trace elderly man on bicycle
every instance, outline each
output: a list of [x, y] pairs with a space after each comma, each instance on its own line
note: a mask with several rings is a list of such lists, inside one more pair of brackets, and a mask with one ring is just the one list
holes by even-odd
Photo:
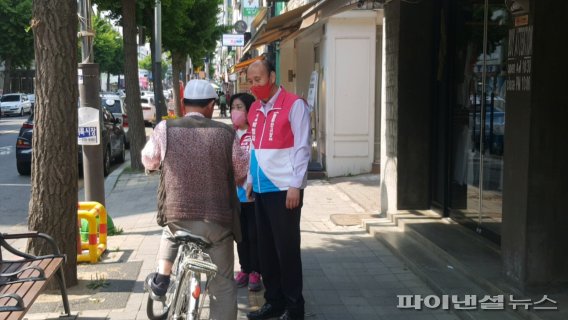
[[163, 212], [166, 221], [158, 253], [158, 272], [150, 275], [147, 280], [147, 284], [152, 290], [151, 296], [158, 300], [165, 295], [170, 281], [171, 269], [177, 253], [177, 245], [169, 239], [177, 230], [184, 229], [211, 242], [212, 246], [208, 251], [213, 263], [217, 265], [219, 271], [210, 283], [211, 319], [235, 319], [237, 314], [236, 295], [236, 285], [233, 279], [234, 262], [233, 243], [234, 217], [238, 215], [240, 205], [237, 197], [235, 184], [242, 183], [246, 177], [248, 166], [248, 155], [242, 151], [234, 129], [227, 125], [211, 120], [217, 94], [210, 84], [203, 80], [190, 80], [184, 90], [184, 104], [186, 113], [183, 118], [159, 122], [153, 134], [142, 151], [142, 161], [147, 170], [158, 170], [161, 166], [165, 196], [158, 199], [159, 205], [165, 208]]

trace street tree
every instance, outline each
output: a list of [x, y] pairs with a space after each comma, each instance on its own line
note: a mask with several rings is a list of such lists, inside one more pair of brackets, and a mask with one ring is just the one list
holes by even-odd
[[163, 30], [169, 30], [163, 34], [163, 48], [171, 52], [172, 60], [172, 67], [173, 89], [175, 105], [175, 112], [179, 117], [181, 114], [181, 102], [179, 82], [180, 80], [179, 76], [183, 69], [188, 55], [195, 60], [200, 60], [212, 52], [216, 48], [216, 43], [223, 31], [228, 28], [217, 26], [217, 15], [219, 12], [219, 6], [223, 2], [220, 0], [170, 0], [169, 4], [164, 4], [162, 8], [163, 16], [168, 18], [163, 20]]
[[94, 20], [93, 27], [95, 31], [95, 35], [93, 47], [94, 53], [94, 61], [99, 64], [99, 69], [101, 73], [107, 73], [107, 88], [109, 88], [111, 74], [119, 74], [123, 73], [124, 67], [124, 59], [123, 42], [122, 37], [119, 32], [115, 30], [110, 22], [106, 18], [101, 17], [100, 14], [94, 16]]
[[[77, 248], [77, 209], [78, 195], [77, 134], [78, 120], [77, 103], [78, 99], [77, 62], [77, 37], [78, 25], [76, 1], [56, 0], [33, 0], [31, 26], [33, 33], [36, 67], [36, 98], [34, 118], [31, 188], [28, 225], [29, 229], [49, 234], [53, 236], [62, 253], [66, 254], [65, 275], [66, 283], [69, 287], [77, 284], [77, 270], [76, 266]], [[37, 256], [53, 253], [48, 244], [39, 240], [30, 242], [28, 250]]]
[[113, 19], [117, 19], [123, 28], [124, 70], [125, 77], [126, 95], [125, 104], [129, 120], [129, 130], [131, 165], [132, 169], [137, 170], [144, 170], [141, 160], [141, 151], [145, 145], [146, 139], [145, 129], [140, 99], [140, 91], [138, 71], [137, 28], [137, 12], [147, 6], [153, 7], [156, 0], [123, 0], [119, 1], [111, 0], [93, 0], [94, 4], [96, 4], [101, 11], [109, 11]]
[[33, 36], [32, 32], [28, 32], [29, 25], [32, 14], [32, 0], [0, 0], [0, 62], [4, 61], [4, 80], [3, 89], [4, 93], [10, 92], [11, 73], [15, 68], [22, 67], [29, 67], [34, 57], [33, 46]]

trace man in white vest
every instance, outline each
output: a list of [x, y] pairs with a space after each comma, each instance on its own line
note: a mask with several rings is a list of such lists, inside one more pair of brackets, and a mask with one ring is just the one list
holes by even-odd
[[250, 161], [248, 193], [254, 192], [258, 233], [260, 267], [265, 287], [265, 304], [258, 310], [247, 314], [248, 319], [257, 320], [279, 317], [283, 320], [290, 319], [304, 319], [304, 299], [302, 293], [303, 285], [300, 246], [300, 221], [303, 196], [303, 190], [307, 184], [307, 167], [310, 157], [310, 117], [307, 103], [301, 98], [276, 85], [276, 74], [273, 65], [266, 60], [260, 60], [250, 65], [247, 71], [247, 79], [256, 98], [248, 114], [253, 146]]

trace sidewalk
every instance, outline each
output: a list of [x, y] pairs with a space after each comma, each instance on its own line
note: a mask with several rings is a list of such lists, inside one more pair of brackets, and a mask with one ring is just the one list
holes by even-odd
[[[310, 181], [305, 193], [301, 223], [303, 272], [307, 319], [328, 320], [393, 319], [448, 320], [459, 319], [453, 313], [441, 310], [399, 310], [397, 295], [408, 294], [433, 295], [431, 290], [380, 242], [366, 232], [359, 222], [361, 218], [377, 213], [379, 208], [378, 175], [362, 175], [335, 179]], [[147, 295], [143, 289], [143, 282], [147, 274], [155, 270], [161, 228], [155, 223], [156, 207], [156, 192], [159, 177], [125, 171], [128, 162], [115, 171], [105, 181], [106, 207], [117, 228], [123, 230], [122, 234], [108, 238], [109, 252], [99, 264], [79, 264], [78, 269], [79, 285], [69, 289], [71, 310], [78, 314], [80, 319], [146, 319], [146, 307]], [[62, 310], [60, 295], [55, 292], [40, 296], [26, 317], [30, 320], [39, 319], [56, 319]], [[238, 319], [246, 319], [246, 313], [261, 306], [264, 302], [262, 292], [252, 293], [244, 288], [238, 290]], [[235, 247], [235, 272], [240, 269]], [[228, 123], [230, 119], [216, 119]], [[98, 286], [94, 291], [87, 286]]]
[[[398, 294], [435, 294], [411, 272], [388, 249], [358, 226], [337, 226], [330, 221], [330, 215], [337, 214], [363, 213], [372, 208], [373, 202], [355, 203], [352, 198], [366, 196], [372, 198], [368, 192], [378, 193], [378, 187], [369, 186], [368, 182], [378, 178], [368, 175], [327, 181], [320, 180], [310, 181], [306, 190], [301, 222], [302, 236], [302, 253], [304, 276], [304, 291], [308, 319], [415, 319], [442, 320], [459, 319], [451, 313], [439, 310], [413, 312], [396, 308]], [[78, 265], [82, 286], [103, 277], [108, 286], [93, 290], [70, 289], [70, 299], [73, 312], [78, 312], [80, 319], [146, 319], [146, 305], [147, 295], [143, 289], [143, 282], [146, 275], [155, 269], [156, 254], [161, 232], [155, 221], [157, 177], [125, 171], [116, 178], [112, 192], [107, 192], [107, 208], [117, 227], [124, 230], [122, 234], [108, 238], [110, 252], [103, 261], [95, 265]], [[57, 318], [61, 309], [58, 294], [43, 294], [28, 314], [28, 320]], [[239, 309], [239, 319], [246, 319], [246, 312], [259, 307], [263, 302], [262, 293], [250, 293], [245, 289], [239, 289], [238, 295]], [[240, 267], [235, 259], [235, 270]]]

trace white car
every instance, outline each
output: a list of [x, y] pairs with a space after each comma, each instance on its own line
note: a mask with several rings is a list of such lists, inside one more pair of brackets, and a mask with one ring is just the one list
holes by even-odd
[[0, 107], [2, 115], [11, 115], [22, 116], [27, 113], [27, 114], [31, 114], [32, 110], [32, 105], [28, 98], [26, 94], [20, 93], [4, 94], [0, 99]]
[[125, 101], [125, 97], [121, 96], [117, 94], [110, 94], [101, 94], [101, 106], [105, 108], [110, 112], [111, 112], [116, 119], [119, 119], [125, 133], [125, 144], [128, 149], [129, 144], [128, 127], [129, 129], [128, 121], [128, 117], [126, 111]]
[[155, 106], [154, 97], [153, 95], [145, 95], [140, 98], [144, 122], [148, 125], [152, 126], [156, 124], [156, 110]]

